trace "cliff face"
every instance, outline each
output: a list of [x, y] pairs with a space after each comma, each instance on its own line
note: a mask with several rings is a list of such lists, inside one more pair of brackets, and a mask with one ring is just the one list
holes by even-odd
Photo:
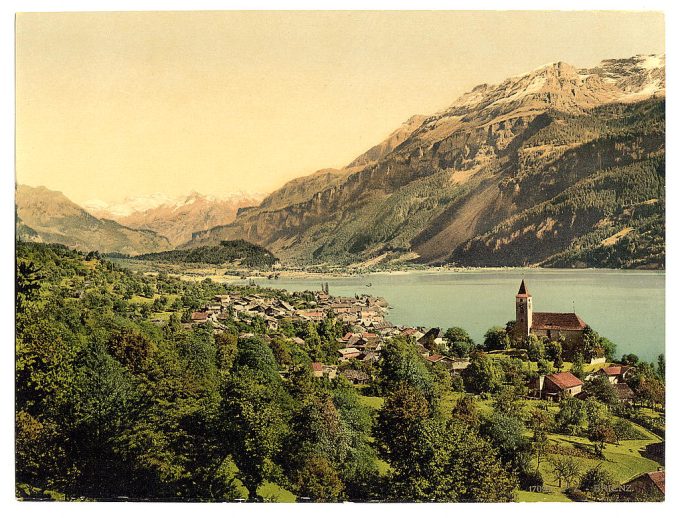
[[665, 60], [663, 56], [638, 56], [625, 60], [606, 60], [593, 69], [581, 70], [564, 63], [554, 63], [495, 85], [480, 85], [441, 112], [427, 118], [414, 117], [382, 142], [341, 170], [327, 170], [291, 182], [265, 199], [259, 207], [241, 213], [233, 223], [199, 232], [185, 246], [197, 246], [240, 237], [268, 247], [281, 258], [303, 262], [354, 262], [374, 257], [415, 257], [425, 263], [451, 262], [470, 265], [520, 265], [525, 264], [648, 267], [663, 266], [664, 136]]

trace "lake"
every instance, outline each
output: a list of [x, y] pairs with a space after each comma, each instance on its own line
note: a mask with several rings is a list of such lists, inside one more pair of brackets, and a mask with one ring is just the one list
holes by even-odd
[[414, 326], [443, 327], [460, 326], [467, 330], [476, 341], [481, 342], [487, 329], [495, 325], [502, 325], [515, 318], [515, 297], [522, 279], [526, 281], [528, 290], [532, 294], [534, 311], [543, 312], [575, 312], [591, 327], [617, 344], [617, 355], [634, 352], [644, 361], [655, 361], [665, 346], [665, 272], [601, 270], [505, 269], [501, 270], [474, 270], [458, 272], [427, 271], [423, 272], [378, 273], [348, 277], [322, 277], [272, 280], [258, 279], [258, 285], [289, 290], [320, 290], [322, 282], [327, 282], [331, 295], [351, 296], [363, 293], [385, 297], [391, 307], [388, 318], [393, 324]]

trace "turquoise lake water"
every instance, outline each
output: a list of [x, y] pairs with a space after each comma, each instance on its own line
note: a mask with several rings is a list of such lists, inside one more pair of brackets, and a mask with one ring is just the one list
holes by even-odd
[[525, 279], [533, 300], [534, 312], [575, 312], [594, 329], [617, 344], [617, 354], [634, 353], [646, 361], [654, 361], [665, 348], [665, 273], [641, 271], [505, 269], [501, 270], [475, 270], [459, 272], [414, 272], [391, 274], [378, 273], [361, 276], [333, 278], [258, 280], [258, 285], [292, 290], [320, 290], [322, 282], [328, 282], [331, 295], [351, 296], [363, 293], [385, 297], [391, 307], [388, 318], [393, 323], [399, 325], [451, 327], [460, 326], [467, 330], [476, 341], [480, 342], [487, 329], [495, 325], [502, 325], [515, 318], [514, 307], [515, 299], [521, 280]]

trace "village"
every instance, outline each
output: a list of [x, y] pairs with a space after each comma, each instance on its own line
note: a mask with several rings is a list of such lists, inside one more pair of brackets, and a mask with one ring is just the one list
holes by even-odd
[[[320, 322], [327, 318], [334, 318], [352, 330], [337, 339], [337, 358], [335, 363], [311, 362], [312, 372], [315, 378], [335, 379], [339, 375], [356, 385], [370, 383], [370, 375], [363, 370], [346, 368], [350, 362], [373, 364], [378, 363], [385, 341], [398, 335], [415, 341], [418, 352], [429, 364], [442, 366], [453, 376], [460, 376], [470, 364], [470, 356], [459, 357], [442, 353], [448, 350], [444, 331], [437, 327], [429, 328], [395, 325], [387, 320], [389, 305], [385, 299], [364, 294], [347, 297], [330, 295], [327, 283], [310, 297], [310, 292], [293, 294], [295, 305], [279, 298], [253, 294], [232, 293], [216, 295], [213, 301], [200, 310], [191, 313], [191, 322], [183, 324], [187, 327], [198, 324], [212, 323], [215, 334], [225, 330], [224, 322], [231, 320], [251, 324], [257, 317], [264, 321], [269, 331], [276, 332], [282, 319], [300, 322]], [[589, 359], [590, 370], [582, 380], [569, 371], [538, 374], [527, 383], [527, 398], [557, 401], [569, 396], [584, 399], [583, 384], [597, 377], [604, 377], [613, 388], [622, 404], [631, 404], [635, 395], [626, 382], [634, 372], [634, 366], [611, 363], [601, 353]], [[583, 333], [587, 326], [578, 315], [566, 313], [543, 313], [533, 312], [531, 296], [523, 280], [516, 298], [516, 323], [514, 332], [518, 340], [523, 340], [532, 335], [548, 339], [560, 339], [563, 343], [578, 347], [583, 339]], [[507, 353], [527, 361], [526, 350], [518, 349]], [[304, 339], [295, 336], [289, 339], [304, 347]], [[240, 339], [252, 337], [254, 333], [241, 333]]]

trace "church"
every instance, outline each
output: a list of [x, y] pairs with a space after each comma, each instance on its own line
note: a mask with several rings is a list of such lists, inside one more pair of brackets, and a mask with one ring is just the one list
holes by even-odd
[[531, 334], [549, 340], [563, 340], [564, 344], [569, 348], [583, 345], [584, 333], [587, 325], [576, 313], [562, 313], [534, 312], [532, 297], [527, 288], [523, 279], [516, 297], [516, 321], [514, 329], [515, 340], [523, 340]]

